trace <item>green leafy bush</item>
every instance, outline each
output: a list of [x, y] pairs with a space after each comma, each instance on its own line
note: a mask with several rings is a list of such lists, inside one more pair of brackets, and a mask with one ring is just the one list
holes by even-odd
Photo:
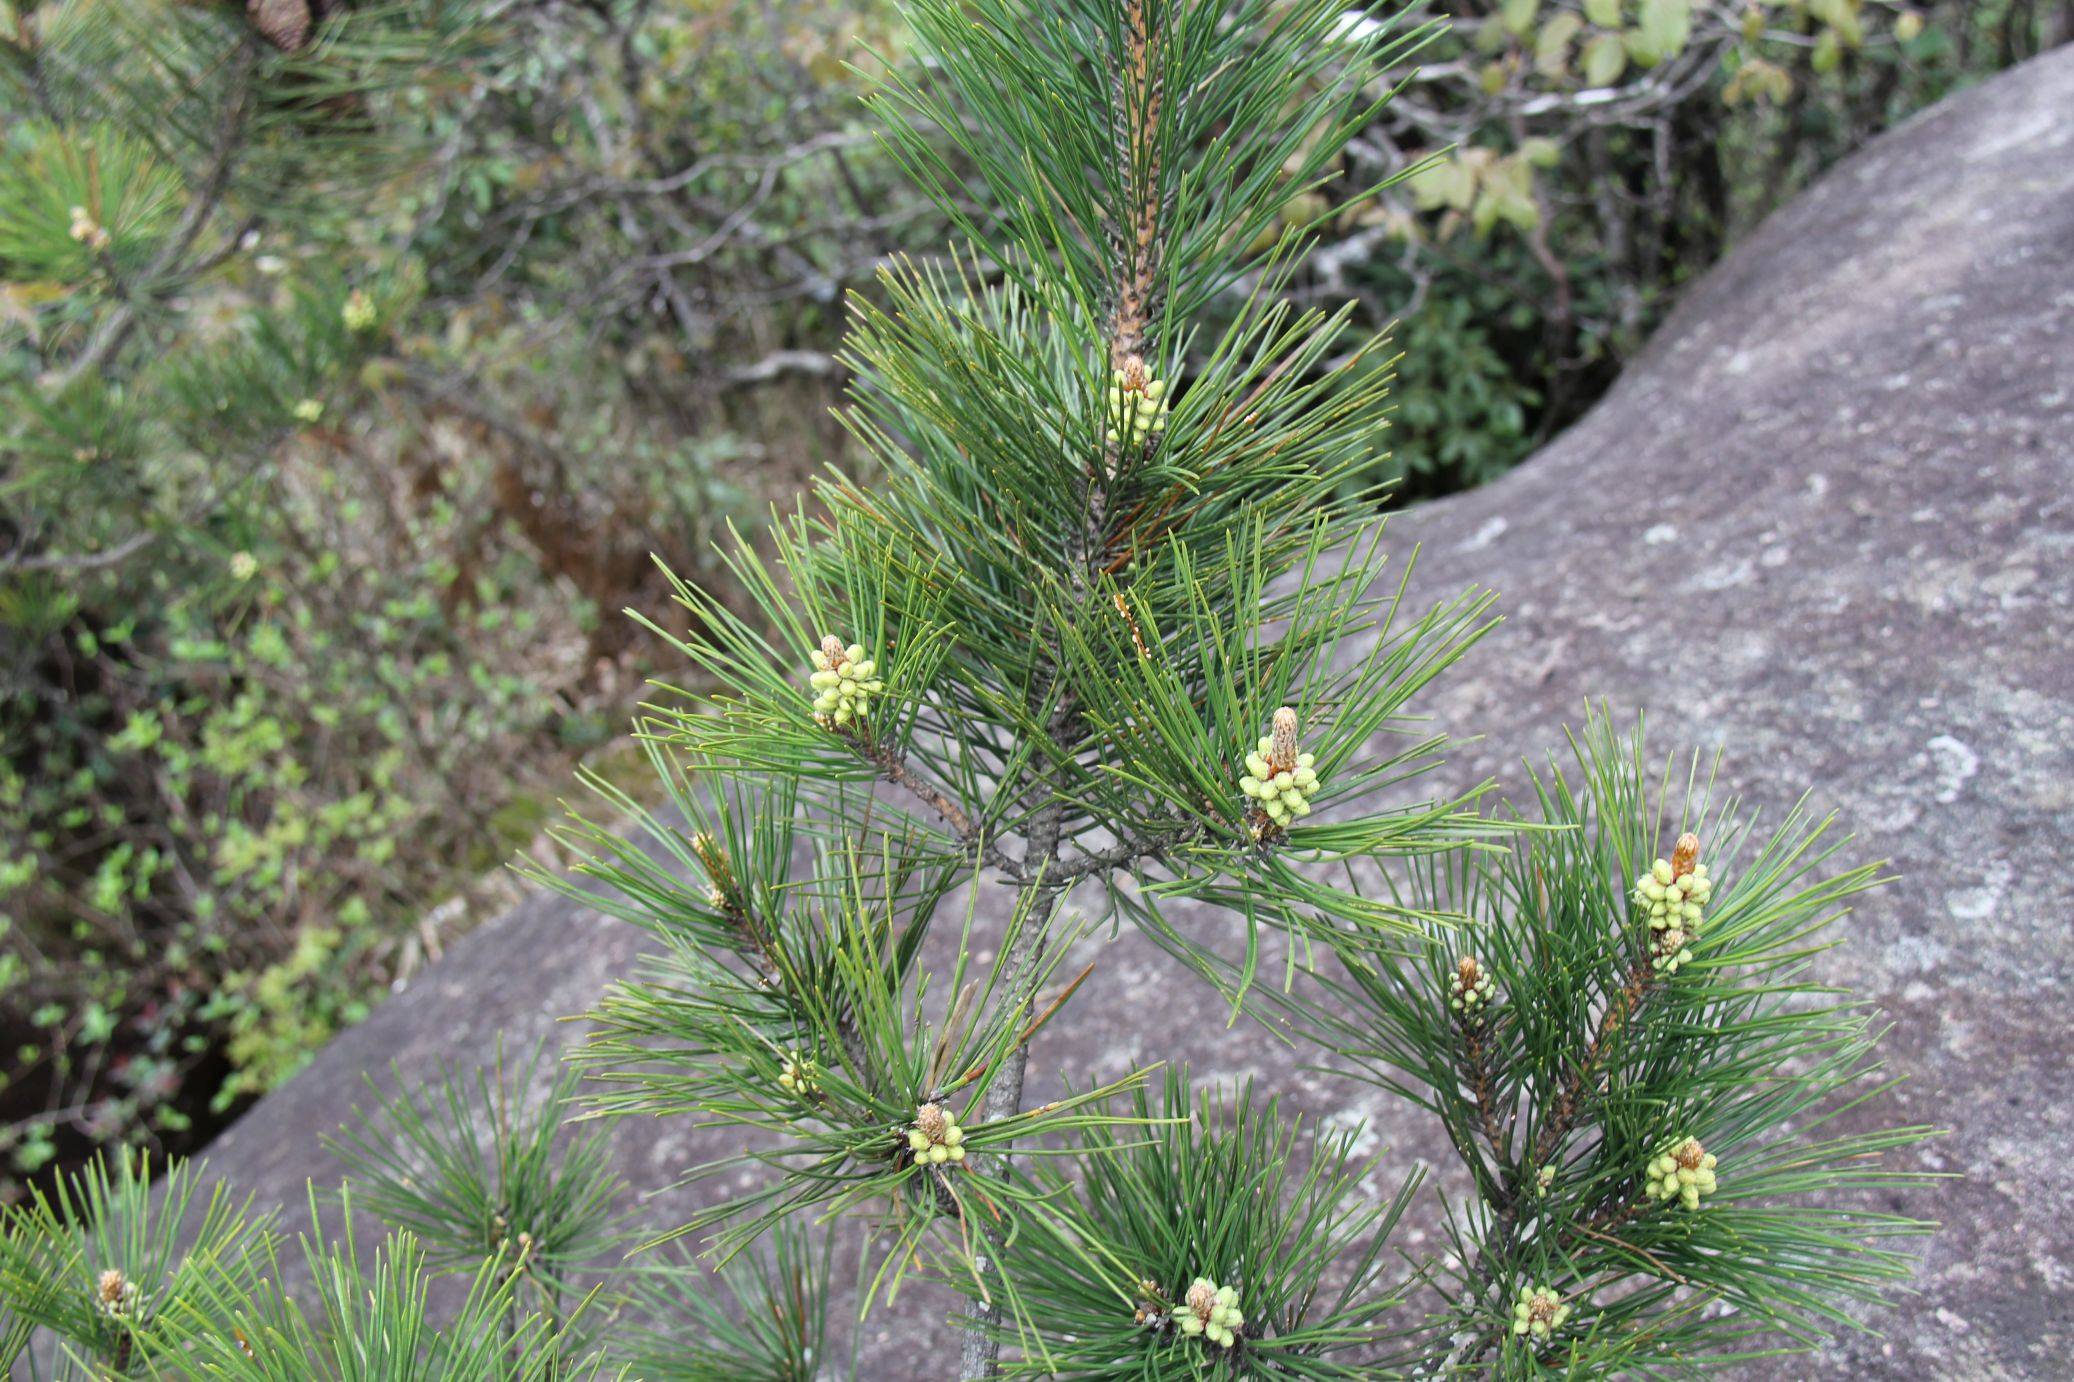
[[1347, 188], [1414, 158], [1430, 161], [1404, 191], [1361, 205], [1323, 187], [1303, 212], [1327, 218], [1323, 291], [1358, 293], [1370, 329], [1402, 315], [1401, 343], [1418, 384], [1396, 416], [1395, 454], [1413, 496], [1473, 485], [1518, 461], [1593, 404], [1675, 303], [1679, 291], [1770, 211], [1866, 138], [1965, 83], [2055, 42], [2055, 19], [2038, 7], [1998, 0], [1508, 0], [1490, 4], [1416, 3], [1413, 16], [1451, 20], [1398, 100], [1383, 108], [1349, 153]]

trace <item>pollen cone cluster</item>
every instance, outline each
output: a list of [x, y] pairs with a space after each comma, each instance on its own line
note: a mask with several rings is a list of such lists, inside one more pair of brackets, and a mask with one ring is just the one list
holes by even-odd
[[1714, 1193], [1717, 1187], [1715, 1168], [1718, 1160], [1695, 1138], [1689, 1136], [1680, 1139], [1650, 1161], [1648, 1168], [1648, 1191], [1653, 1198], [1664, 1200], [1678, 1199], [1687, 1210], [1697, 1210], [1704, 1196]]
[[1529, 1287], [1522, 1292], [1515, 1304], [1511, 1329], [1514, 1336], [1530, 1336], [1537, 1340], [1545, 1340], [1566, 1321], [1572, 1310], [1551, 1287], [1543, 1284]]
[[1697, 938], [1713, 885], [1705, 865], [1698, 861], [1699, 839], [1689, 832], [1680, 837], [1670, 860], [1658, 858], [1636, 884], [1635, 897], [1654, 935], [1652, 946], [1655, 969], [1671, 975], [1692, 958], [1691, 942]]
[[1245, 755], [1245, 774], [1238, 783], [1243, 794], [1253, 803], [1255, 835], [1264, 837], [1311, 813], [1311, 800], [1320, 786], [1312, 754], [1298, 751], [1298, 720], [1294, 709], [1285, 706], [1275, 712], [1270, 735], [1260, 738], [1255, 751]]
[[1109, 396], [1109, 421], [1108, 440], [1115, 445], [1136, 446], [1166, 428], [1168, 409], [1166, 383], [1151, 376], [1144, 361], [1136, 355], [1131, 355], [1113, 372]]
[[341, 308], [342, 321], [349, 331], [358, 333], [370, 330], [375, 326], [377, 319], [377, 310], [373, 301], [364, 290], [354, 288]]
[[69, 234], [72, 239], [86, 245], [96, 252], [106, 249], [110, 243], [110, 236], [104, 227], [82, 206], [73, 206], [70, 210]]
[[1489, 973], [1474, 956], [1462, 956], [1449, 980], [1449, 1005], [1451, 1010], [1465, 1017], [1474, 1017], [1490, 1002], [1494, 989], [1494, 983]]
[[95, 1284], [94, 1303], [96, 1310], [111, 1319], [122, 1321], [133, 1321], [138, 1317], [142, 1294], [136, 1283], [129, 1280], [121, 1270], [111, 1268], [100, 1272]]
[[814, 669], [810, 677], [810, 686], [815, 694], [813, 708], [815, 721], [826, 728], [845, 729], [861, 722], [867, 717], [872, 700], [884, 690], [884, 681], [876, 677], [875, 663], [860, 644], [843, 645], [834, 635], [828, 635], [810, 656]]
[[907, 1131], [906, 1138], [908, 1148], [918, 1163], [940, 1166], [952, 1162], [962, 1162], [965, 1158], [964, 1134], [948, 1110], [934, 1103], [920, 1105], [914, 1122]]
[[793, 1056], [784, 1061], [777, 1083], [790, 1094], [803, 1099], [815, 1098], [821, 1091], [818, 1082], [819, 1070], [818, 1063], [808, 1056]]
[[1235, 1344], [1238, 1330], [1244, 1325], [1244, 1316], [1239, 1307], [1239, 1291], [1233, 1287], [1220, 1287], [1211, 1279], [1199, 1277], [1193, 1281], [1182, 1306], [1174, 1315], [1174, 1322], [1184, 1335], [1202, 1338], [1227, 1349]]

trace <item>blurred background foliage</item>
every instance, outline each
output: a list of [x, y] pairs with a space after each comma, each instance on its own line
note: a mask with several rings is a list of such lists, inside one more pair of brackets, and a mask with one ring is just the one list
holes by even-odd
[[[577, 757], [613, 775], [613, 737], [650, 671], [622, 607], [661, 608], [652, 553], [733, 603], [707, 544], [732, 519], [791, 501], [808, 470], [853, 460], [834, 421], [842, 305], [891, 255], [940, 253], [947, 228], [903, 186], [861, 123], [856, 97], [904, 38], [894, 4], [715, 0], [248, 0], [0, 0], [0, 1041], [0, 1194], [116, 1141], [185, 1153], [511, 892], [497, 864], [525, 849]], [[1410, 5], [1402, 22], [1449, 21], [1335, 180], [1296, 203], [1325, 243], [1301, 291], [1362, 304], [1362, 327], [1401, 323], [1391, 500], [1446, 494], [1499, 474], [1594, 403], [1693, 278], [1784, 197], [1872, 135], [1953, 89], [2074, 35], [2074, 0], [1460, 0]], [[1421, 164], [1421, 174], [1373, 201], [1353, 191]], [[1348, 7], [1348, 27], [1384, 21], [1398, 6]]]

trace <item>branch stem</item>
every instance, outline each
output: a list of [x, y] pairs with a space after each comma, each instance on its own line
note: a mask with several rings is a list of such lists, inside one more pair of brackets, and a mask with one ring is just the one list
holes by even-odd
[[895, 747], [889, 744], [873, 744], [859, 737], [857, 746], [877, 768], [885, 781], [901, 787], [930, 807], [972, 853], [976, 862], [998, 869], [1017, 884], [1028, 884], [1031, 859], [1018, 861], [1003, 852], [975, 821], [962, 805], [948, 794], [915, 774]]
[[[1067, 884], [1049, 875], [1048, 865], [1057, 861], [1063, 810], [1055, 800], [1038, 809], [1022, 866], [1032, 872], [1021, 888], [1018, 904], [1029, 908], [1008, 954], [1003, 959], [1011, 1001], [1031, 1003], [1051, 922]], [[983, 1111], [984, 1121], [993, 1122], [1016, 1116], [1021, 1110], [1028, 1063], [1028, 1038], [1034, 1023], [1002, 1057], [1000, 1070], [989, 1088]], [[972, 1382], [997, 1376], [1000, 1340], [993, 1330], [998, 1323], [998, 1308], [990, 1300], [975, 1308], [975, 1320], [962, 1337], [960, 1378]], [[992, 1265], [981, 1257], [974, 1266], [982, 1276]], [[1009, 1152], [998, 1153], [1002, 1171], [1008, 1167]], [[1061, 706], [1061, 717], [1069, 714], [1068, 707]]]
[[[1522, 1211], [1540, 1168], [1548, 1164], [1564, 1140], [1595, 1103], [1601, 1091], [1599, 1081], [1602, 1065], [1615, 1038], [1647, 1000], [1655, 970], [1646, 954], [1631, 964], [1622, 988], [1612, 996], [1594, 1029], [1584, 1054], [1561, 1085], [1548, 1119], [1535, 1140], [1528, 1160], [1506, 1167], [1502, 1202], [1497, 1206], [1490, 1235], [1484, 1240], [1468, 1273], [1458, 1307], [1477, 1312], [1518, 1240], [1523, 1221]], [[1477, 1365], [1502, 1334], [1476, 1330], [1439, 1361], [1437, 1375], [1449, 1375], [1448, 1369]]]
[[[1112, 300], [1107, 335], [1111, 369], [1146, 351], [1157, 316], [1166, 200], [1161, 165], [1164, 28], [1153, 18], [1154, 0], [1122, 0], [1124, 49], [1112, 83], [1112, 119], [1124, 198], [1108, 228]], [[1083, 855], [1061, 870], [1064, 810], [1058, 779], [1068, 770], [1081, 719], [1072, 689], [1061, 685], [1060, 659], [1054, 650], [1045, 699], [1057, 698], [1048, 726], [1051, 743], [1064, 758], [1033, 785], [1044, 795], [1033, 814], [1018, 881], [1028, 912], [1010, 953], [1004, 957], [1010, 1001], [1033, 1005], [1052, 918], [1064, 896], [1081, 876], [1130, 862], [1162, 846], [1131, 839], [1105, 851]], [[1101, 461], [1087, 472], [1082, 522], [1063, 552], [1073, 603], [1084, 608], [1092, 603], [1098, 571], [1105, 561], [1112, 529], [1110, 486], [1122, 478], [1120, 441], [1105, 441]], [[998, 1307], [988, 1301], [980, 1306], [962, 1341], [960, 1378], [981, 1382], [998, 1375]], [[985, 1104], [988, 1122], [1020, 1113], [1028, 1059], [1027, 1040], [1019, 1040], [1005, 1056]], [[988, 1262], [974, 1264], [984, 1274]]]

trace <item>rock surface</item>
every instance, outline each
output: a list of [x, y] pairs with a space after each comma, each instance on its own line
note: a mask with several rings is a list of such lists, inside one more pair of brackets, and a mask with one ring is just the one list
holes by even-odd
[[[1889, 1067], [1908, 1081], [1870, 1120], [1949, 1126], [1914, 1164], [1959, 1176], [1899, 1206], [1946, 1223], [1928, 1248], [1915, 1298], [1872, 1319], [1885, 1337], [1849, 1337], [1818, 1356], [1740, 1375], [1914, 1379], [2066, 1376], [2074, 1263], [2074, 1182], [2061, 1157], [2074, 1140], [2066, 992], [2074, 940], [2074, 281], [2074, 49], [2063, 49], [1948, 102], [1836, 169], [1697, 285], [1646, 355], [1592, 414], [1505, 480], [1394, 522], [1396, 550], [1423, 545], [1414, 599], [1484, 582], [1502, 592], [1506, 623], [1444, 681], [1426, 706], [1450, 732], [1485, 736], [1454, 754], [1448, 772], [1463, 785], [1555, 749], [1590, 697], [1649, 714], [1654, 745], [1726, 746], [1728, 779], [1771, 814], [1812, 786], [1860, 837], [1858, 860], [1889, 857], [1900, 880], [1863, 903], [1819, 973], [1874, 1000], [1893, 1017]], [[211, 1151], [212, 1169], [290, 1210], [339, 1171], [316, 1144], [359, 1094], [359, 1074], [395, 1063], [412, 1080], [436, 1063], [575, 1037], [577, 1014], [643, 950], [635, 931], [543, 895], [482, 929], [244, 1118]], [[1133, 1060], [1190, 1059], [1202, 1076], [1252, 1075], [1320, 1116], [1367, 1118], [1397, 1171], [1437, 1145], [1411, 1109], [1297, 1068], [1301, 1056], [1225, 1026], [1223, 1005], [1129, 933], [1100, 950], [1097, 976], [1035, 1053], [1038, 1087], [1115, 1072]], [[617, 1160], [633, 1186], [664, 1187], [702, 1154], [689, 1133], [622, 1128]], [[915, 1295], [865, 1326], [863, 1376], [909, 1376], [912, 1335], [934, 1307]], [[1699, 664], [1666, 665], [1662, 629], [1672, 621], [1709, 646]], [[653, 1222], [677, 1222], [686, 1191], [641, 1206]]]

